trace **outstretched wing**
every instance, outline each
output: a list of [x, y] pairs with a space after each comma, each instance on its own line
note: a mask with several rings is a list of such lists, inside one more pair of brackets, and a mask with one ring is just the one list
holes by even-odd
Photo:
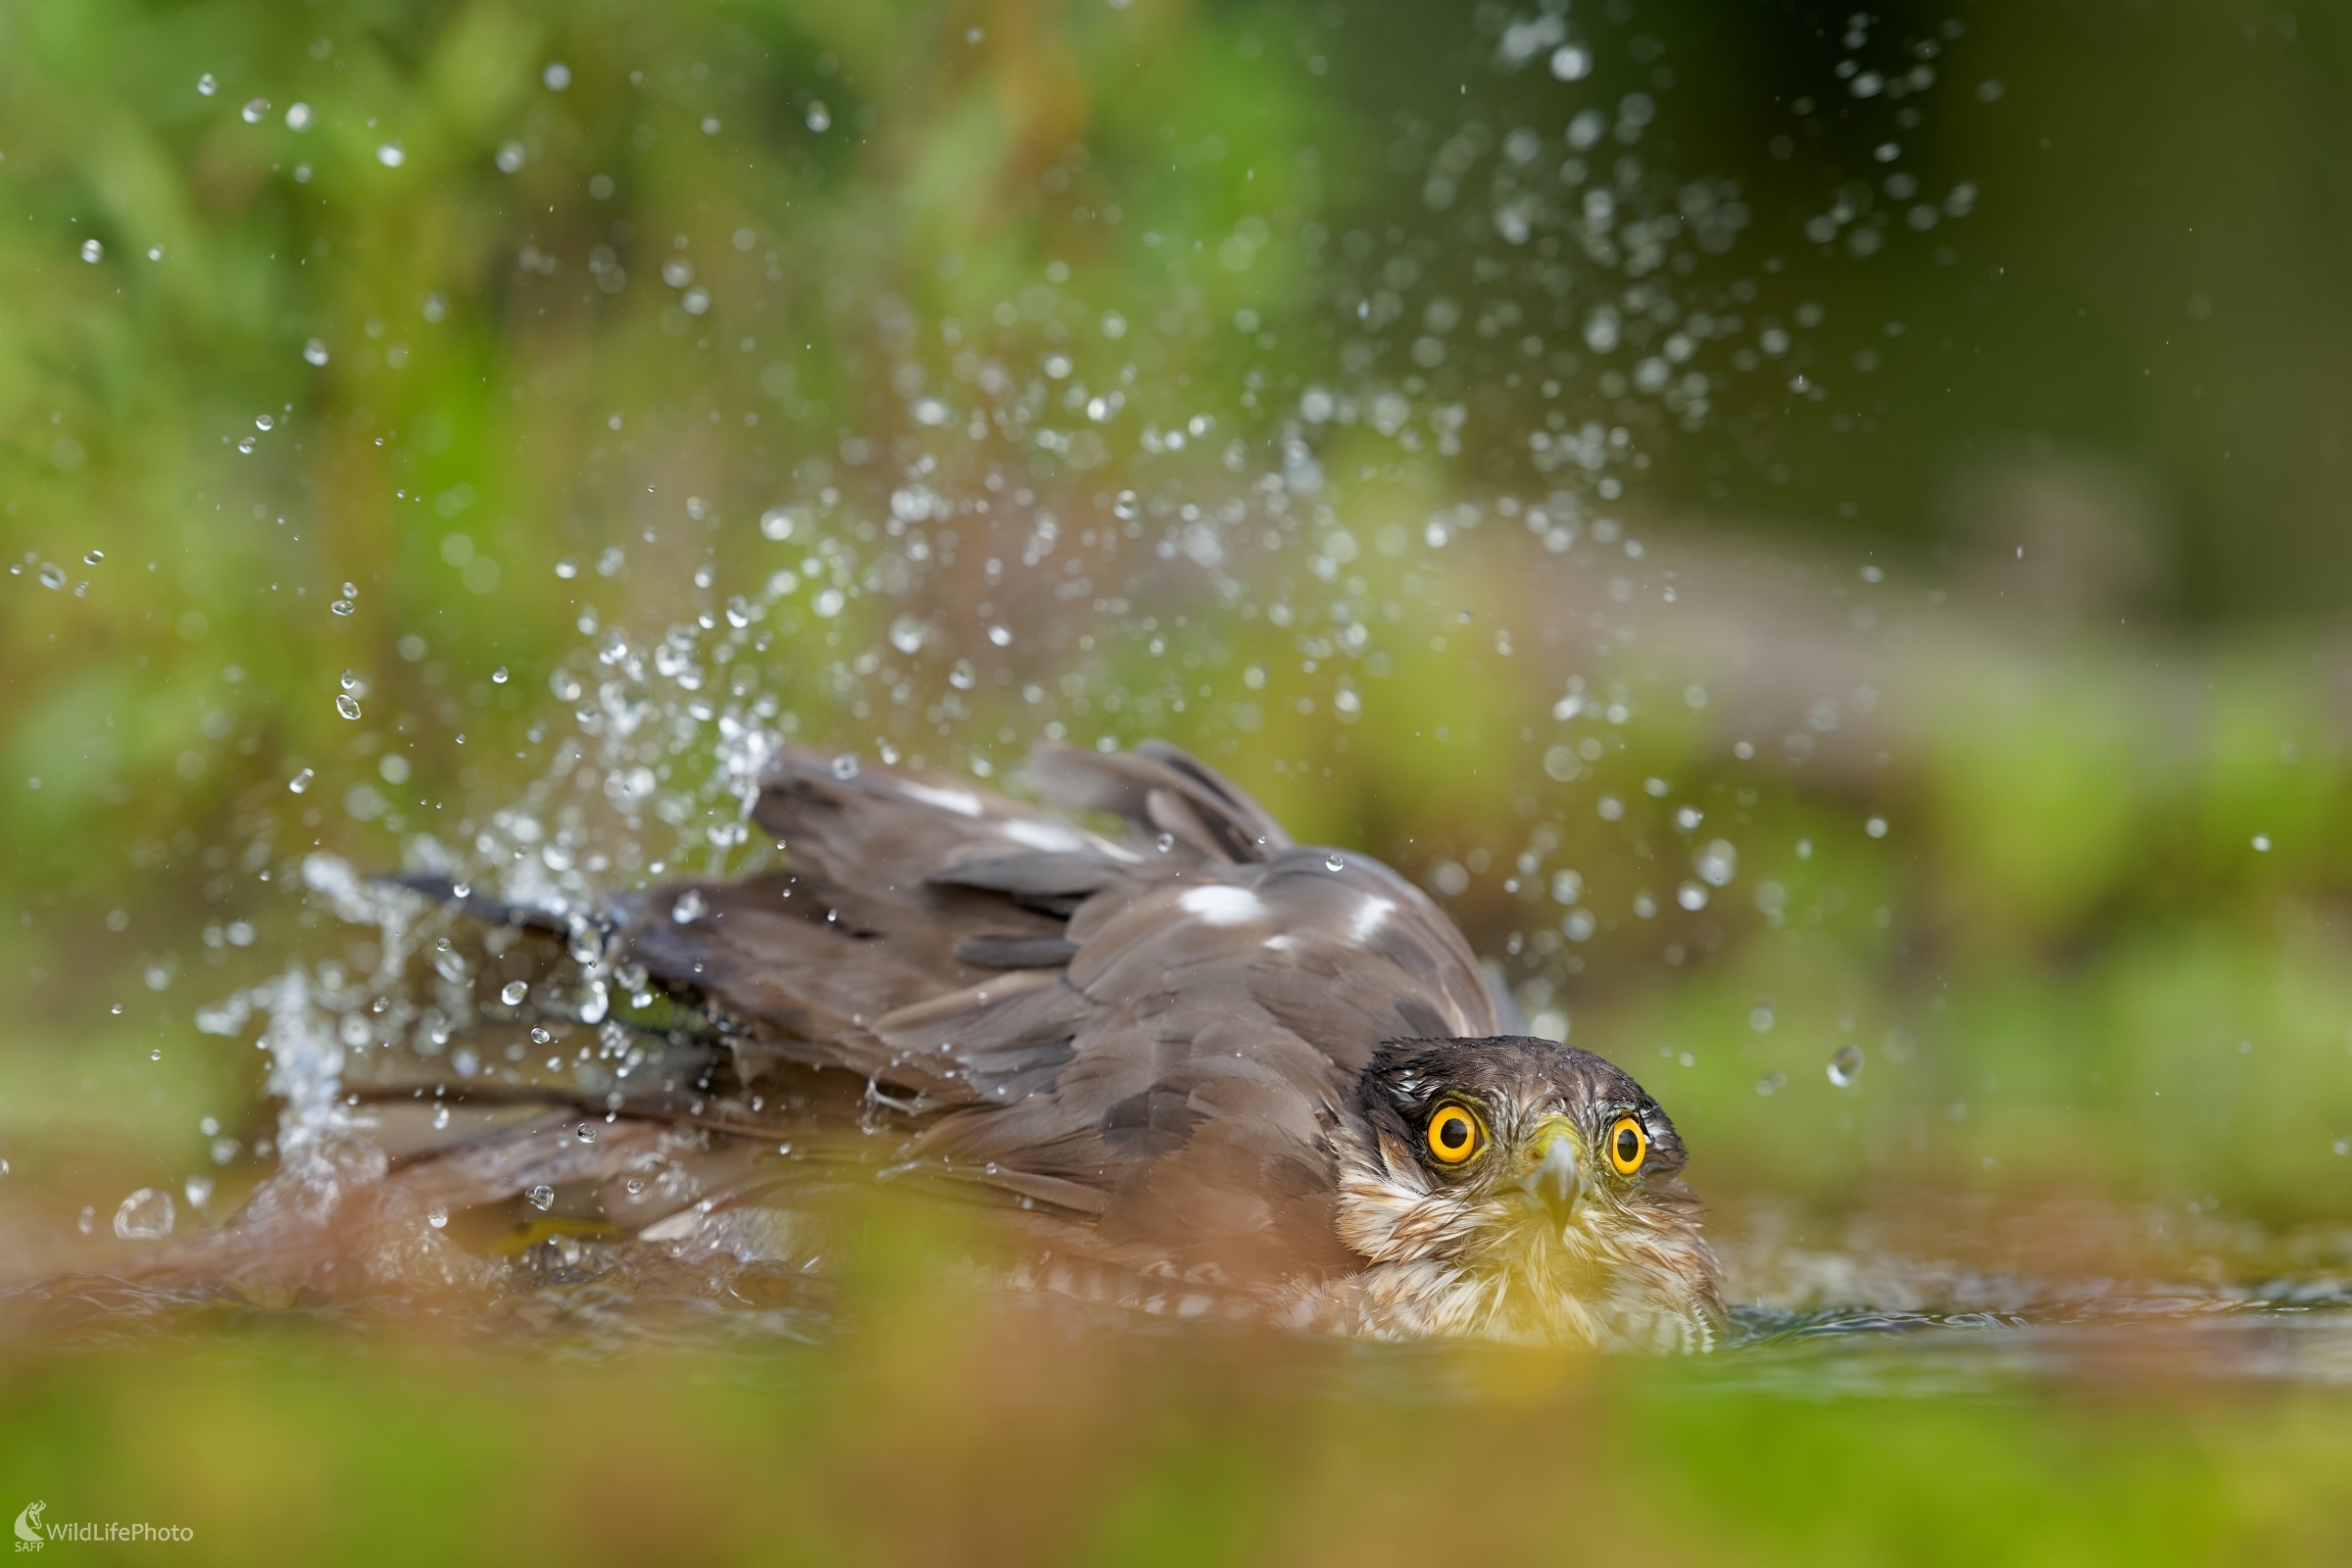
[[700, 999], [752, 1048], [863, 1074], [923, 1118], [911, 1158], [1094, 1222], [1098, 1243], [1134, 1258], [1259, 1270], [1345, 1263], [1329, 1222], [1333, 1168], [1323, 1135], [1383, 1039], [1493, 1033], [1494, 1014], [1482, 972], [1456, 929], [1416, 888], [1371, 858], [1297, 848], [1257, 805], [1212, 770], [1170, 747], [1120, 755], [1049, 747], [1032, 762], [1031, 780], [1053, 803], [1123, 817], [1126, 833], [1110, 839], [978, 791], [799, 751], [784, 755], [758, 803], [756, 819], [786, 842], [791, 870], [735, 884], [672, 883], [634, 902], [617, 939], [622, 957]]

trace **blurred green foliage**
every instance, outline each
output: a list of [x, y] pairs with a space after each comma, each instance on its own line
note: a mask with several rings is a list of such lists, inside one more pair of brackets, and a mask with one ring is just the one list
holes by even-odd
[[[268, 1122], [254, 1053], [196, 1038], [195, 1007], [347, 938], [292, 886], [314, 847], [387, 867], [425, 834], [461, 849], [551, 771], [609, 639], [711, 649], [733, 603], [762, 613], [700, 695], [676, 688], [639, 748], [667, 815], [612, 827], [607, 884], [642, 877], [726, 816], [702, 705], [1001, 779], [1038, 732], [1195, 746], [1308, 837], [1371, 851], [1437, 887], [1528, 1006], [1643, 1075], [1690, 1138], [1696, 1183], [1736, 1215], [1764, 1195], [1835, 1214], [1903, 1182], [2020, 1200], [2082, 1194], [2290, 1227], [2341, 1222], [2352, 1164], [2352, 744], [2335, 618], [2345, 608], [2342, 119], [2352, 94], [2343, 19], [2241, 4], [1894, 7], [1849, 45], [1843, 12], [1614, 0], [1571, 13], [1592, 78], [1507, 62], [1509, 29], [1559, 13], [1375, 4], [90, 3], [0, 10], [0, 969], [16, 1006], [0, 1061], [1, 1202], [24, 1259], [131, 1186], [216, 1172], [202, 1116], [248, 1140]], [[739, 1553], [858, 1559], [932, 1555], [893, 1466], [911, 1463], [1040, 1561], [1405, 1555], [1454, 1522], [1389, 1479], [1401, 1454], [1505, 1505], [1471, 1529], [1546, 1557], [1594, 1544], [1579, 1519], [1642, 1518], [1688, 1560], [2325, 1559], [2339, 1412], [2319, 1396], [2205, 1408], [2192, 1426], [2042, 1400], [1814, 1405], [1640, 1373], [1495, 1373], [1476, 1445], [1431, 1444], [1454, 1405], [1264, 1390], [1199, 1348], [1142, 1353], [1076, 1411], [986, 1378], [986, 1357], [905, 1284], [876, 1296], [913, 1314], [848, 1375], [717, 1358], [600, 1369], [377, 1364], [302, 1343], [11, 1368], [5, 1480], [66, 1502], [200, 1521], [200, 1552]], [[1750, 214], [1736, 242], [1656, 272], [1683, 312], [1746, 322], [1689, 361], [1715, 378], [1704, 419], [1624, 390], [1636, 352], [1592, 349], [1584, 313], [1631, 280], [1499, 238], [1497, 211], [1547, 180], [1575, 113], [1650, 100], [1628, 213], [1703, 178]], [[1615, 517], [1647, 555], [1589, 530], [1566, 552], [1522, 525], [1555, 481], [1537, 444], [1593, 419], [1635, 432]], [[981, 1411], [1054, 1431], [1055, 1535]], [[1865, 98], [1841, 60], [1933, 81]], [[1690, 881], [1716, 835], [1739, 853], [1724, 886]], [[1772, 322], [1792, 328], [1788, 359], [1744, 366]], [[1510, 132], [1532, 125], [1547, 152], [1513, 174]], [[1865, 1066], [1841, 1089], [1824, 1067], [1848, 1043]], [[1318, 390], [1364, 413], [1303, 417]]]
[[2191, 1425], [2145, 1393], [2097, 1395], [2070, 1407], [2004, 1399], [1819, 1399], [1711, 1386], [1703, 1369], [1607, 1368], [1512, 1352], [1433, 1359], [1375, 1395], [1352, 1386], [1345, 1352], [1212, 1342], [1042, 1347], [999, 1340], [945, 1357], [900, 1340], [718, 1360], [651, 1353], [583, 1367], [419, 1347], [368, 1357], [282, 1332], [209, 1359], [155, 1346], [12, 1372], [0, 1475], [11, 1498], [47, 1499], [49, 1521], [142, 1521], [192, 1528], [188, 1544], [112, 1548], [216, 1563], [267, 1555], [350, 1562], [739, 1560], [789, 1563], [1415, 1563], [1455, 1550], [1549, 1563], [1624, 1554], [1676, 1563], [2018, 1564], [2336, 1560], [2351, 1544], [2334, 1494], [2348, 1450], [2337, 1405], [2316, 1396], [2206, 1405]]

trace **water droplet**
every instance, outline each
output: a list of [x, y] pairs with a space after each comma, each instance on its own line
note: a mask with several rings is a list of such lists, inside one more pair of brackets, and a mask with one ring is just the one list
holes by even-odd
[[1864, 1057], [1859, 1048], [1849, 1043], [1837, 1048], [1827, 1066], [1827, 1076], [1832, 1084], [1840, 1088], [1849, 1088], [1855, 1084], [1863, 1067]]
[[827, 106], [821, 100], [812, 102], [806, 116], [806, 123], [812, 132], [822, 133], [829, 129], [832, 122]]
[[93, 549], [85, 554], [83, 560], [85, 564], [96, 564], [101, 563], [105, 558], [102, 550]]
[[201, 95], [210, 97], [217, 92], [217, 80], [211, 73], [205, 73], [198, 78], [197, 89]]
[[1775, 1010], [1768, 1005], [1759, 1004], [1751, 1009], [1748, 1020], [1751, 1030], [1760, 1033], [1768, 1032], [1773, 1028], [1775, 1021]]
[[1324, 864], [1329, 871], [1339, 872], [1345, 869], [1346, 863], [1343, 858], [1337, 853], [1327, 854], [1324, 859]]
[[446, 1103], [435, 1104], [430, 1123], [435, 1130], [445, 1130], [450, 1122], [450, 1109]]
[[67, 574], [63, 567], [52, 563], [44, 563], [38, 572], [38, 579], [45, 588], [61, 589], [67, 581]]
[[12, 1168], [8, 1160], [4, 1157], [0, 1157], [0, 1177], [5, 1177], [10, 1174]]
[[519, 979], [506, 984], [499, 993], [501, 1002], [510, 1006], [514, 1006], [523, 1002], [528, 992], [528, 985]]
[[598, 1132], [595, 1126], [589, 1122], [582, 1122], [576, 1129], [575, 1135], [578, 1141], [583, 1144], [592, 1144], [597, 1140]]
[[314, 337], [306, 341], [302, 354], [305, 361], [315, 367], [323, 367], [329, 362], [329, 351], [321, 339]]
[[498, 685], [507, 684], [511, 677], [509, 669], [503, 665], [494, 669], [491, 675], [492, 683]]
[[2257, 834], [2251, 840], [2253, 850], [2259, 853], [2267, 853], [2272, 847], [2272, 839], [2267, 835]]
[[290, 106], [284, 117], [286, 125], [297, 132], [306, 131], [314, 122], [314, 111], [307, 103], [297, 102]]
[[1786, 1087], [1787, 1078], [1784, 1072], [1776, 1070], [1756, 1080], [1755, 1092], [1760, 1096], [1768, 1097]]
[[94, 1207], [86, 1205], [79, 1212], [76, 1222], [76, 1227], [80, 1234], [87, 1235], [94, 1234], [96, 1211]]
[[339, 714], [348, 720], [359, 720], [363, 714], [360, 703], [349, 693], [336, 696], [335, 707]]
[[1676, 902], [1684, 910], [1696, 911], [1705, 907], [1708, 902], [1709, 895], [1706, 886], [1694, 881], [1684, 881], [1677, 889]]
[[79, 249], [80, 258], [86, 263], [95, 264], [103, 260], [104, 248], [99, 240], [92, 238], [83, 242]]
[[183, 1184], [184, 1195], [191, 1207], [200, 1210], [208, 1205], [216, 1188], [215, 1179], [208, 1175], [196, 1174], [187, 1177]]
[[377, 162], [387, 168], [400, 168], [405, 161], [405, 152], [396, 143], [386, 143], [379, 146], [376, 151]]
[[170, 1196], [156, 1188], [141, 1188], [124, 1199], [116, 1211], [113, 1222], [114, 1233], [121, 1239], [135, 1241], [161, 1240], [171, 1235], [175, 1222], [175, 1211]]
[[1866, 821], [1865, 831], [1872, 839], [1884, 839], [1888, 831], [1888, 824], [1884, 817], [1873, 816]]
[[958, 690], [971, 690], [976, 682], [976, 671], [969, 659], [958, 659], [951, 667], [949, 677], [951, 685]]
[[530, 1038], [534, 1044], [544, 1047], [552, 1042], [554, 1037], [551, 1031], [543, 1026], [534, 1026], [530, 1031]]
[[682, 925], [692, 923], [708, 911], [708, 902], [699, 890], [689, 889], [678, 897], [671, 908], [672, 921]]
[[270, 108], [270, 101], [260, 98], [255, 98], [247, 102], [240, 111], [240, 117], [246, 124], [258, 123]]
[[258, 443], [253, 436], [242, 436], [236, 443], [236, 450], [242, 455], [250, 455], [257, 449]]
[[571, 73], [566, 63], [556, 61], [548, 64], [542, 74], [543, 82], [551, 91], [563, 91], [569, 85], [572, 78]]
[[290, 779], [287, 787], [291, 793], [300, 794], [307, 792], [315, 778], [315, 771], [307, 766], [298, 770]]
[[533, 1186], [525, 1195], [526, 1201], [535, 1209], [544, 1212], [552, 1208], [555, 1199], [555, 1195], [551, 1187], [542, 1184]]
[[436, 1202], [429, 1207], [426, 1214], [427, 1223], [432, 1228], [437, 1230], [445, 1228], [448, 1222], [449, 1214], [446, 1205]]
[[914, 616], [902, 614], [894, 621], [889, 630], [889, 639], [893, 647], [903, 654], [910, 657], [919, 651], [928, 637], [929, 628]]
[[338, 599], [331, 602], [329, 607], [331, 612], [339, 616], [348, 616], [352, 614], [356, 607], [353, 601], [349, 599]]
[[[2331, 1146], [2332, 1152], [2339, 1157], [2352, 1156], [2352, 1139], [2336, 1139]], [[0, 1162], [0, 1167], [4, 1167], [4, 1162]], [[4, 1173], [4, 1169], [0, 1169], [0, 1173]]]

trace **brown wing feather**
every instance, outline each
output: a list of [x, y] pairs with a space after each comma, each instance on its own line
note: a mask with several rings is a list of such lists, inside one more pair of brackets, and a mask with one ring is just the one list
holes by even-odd
[[1169, 747], [1118, 756], [1052, 746], [1038, 754], [1030, 778], [1053, 804], [1125, 819], [1119, 842], [985, 791], [793, 749], [777, 758], [753, 815], [785, 844], [786, 868], [736, 882], [672, 882], [620, 903], [612, 956], [705, 1003], [737, 1054], [737, 1078], [756, 1079], [762, 1054], [858, 1072], [916, 1115], [913, 1165], [988, 1184], [1079, 1227], [1086, 1246], [1135, 1265], [1257, 1274], [1348, 1265], [1331, 1221], [1335, 1168], [1326, 1136], [1374, 1050], [1386, 1039], [1492, 1034], [1495, 1017], [1483, 974], [1457, 930], [1420, 891], [1375, 860], [1297, 848], [1262, 808], [1218, 774]]

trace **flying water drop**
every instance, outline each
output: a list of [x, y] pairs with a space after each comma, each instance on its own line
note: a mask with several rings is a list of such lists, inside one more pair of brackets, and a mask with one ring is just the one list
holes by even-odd
[[103, 260], [104, 248], [99, 240], [93, 238], [84, 241], [79, 249], [80, 258], [86, 263], [95, 264]]
[[426, 1217], [428, 1225], [436, 1231], [446, 1227], [449, 1216], [447, 1207], [440, 1203], [435, 1203], [428, 1208]]
[[708, 911], [708, 902], [699, 890], [689, 889], [674, 902], [671, 910], [673, 922], [683, 925], [692, 923]]
[[1851, 1088], [1856, 1083], [1863, 1068], [1864, 1060], [1862, 1053], [1855, 1045], [1848, 1043], [1838, 1048], [1827, 1065], [1827, 1075], [1831, 1083], [1839, 1088]]
[[551, 1187], [542, 1184], [533, 1186], [525, 1195], [526, 1201], [535, 1209], [544, 1212], [552, 1208], [555, 1199], [555, 1195]]
[[525, 999], [529, 989], [525, 982], [517, 980], [507, 983], [501, 990], [499, 994], [501, 1002], [509, 1006], [519, 1005]]
[[141, 1188], [125, 1198], [116, 1211], [113, 1222], [114, 1233], [122, 1240], [140, 1241], [161, 1240], [171, 1235], [175, 1222], [175, 1211], [170, 1196], [156, 1188]]
[[346, 693], [337, 696], [335, 700], [336, 710], [341, 716], [350, 720], [359, 720], [362, 715], [361, 704], [350, 694]]

